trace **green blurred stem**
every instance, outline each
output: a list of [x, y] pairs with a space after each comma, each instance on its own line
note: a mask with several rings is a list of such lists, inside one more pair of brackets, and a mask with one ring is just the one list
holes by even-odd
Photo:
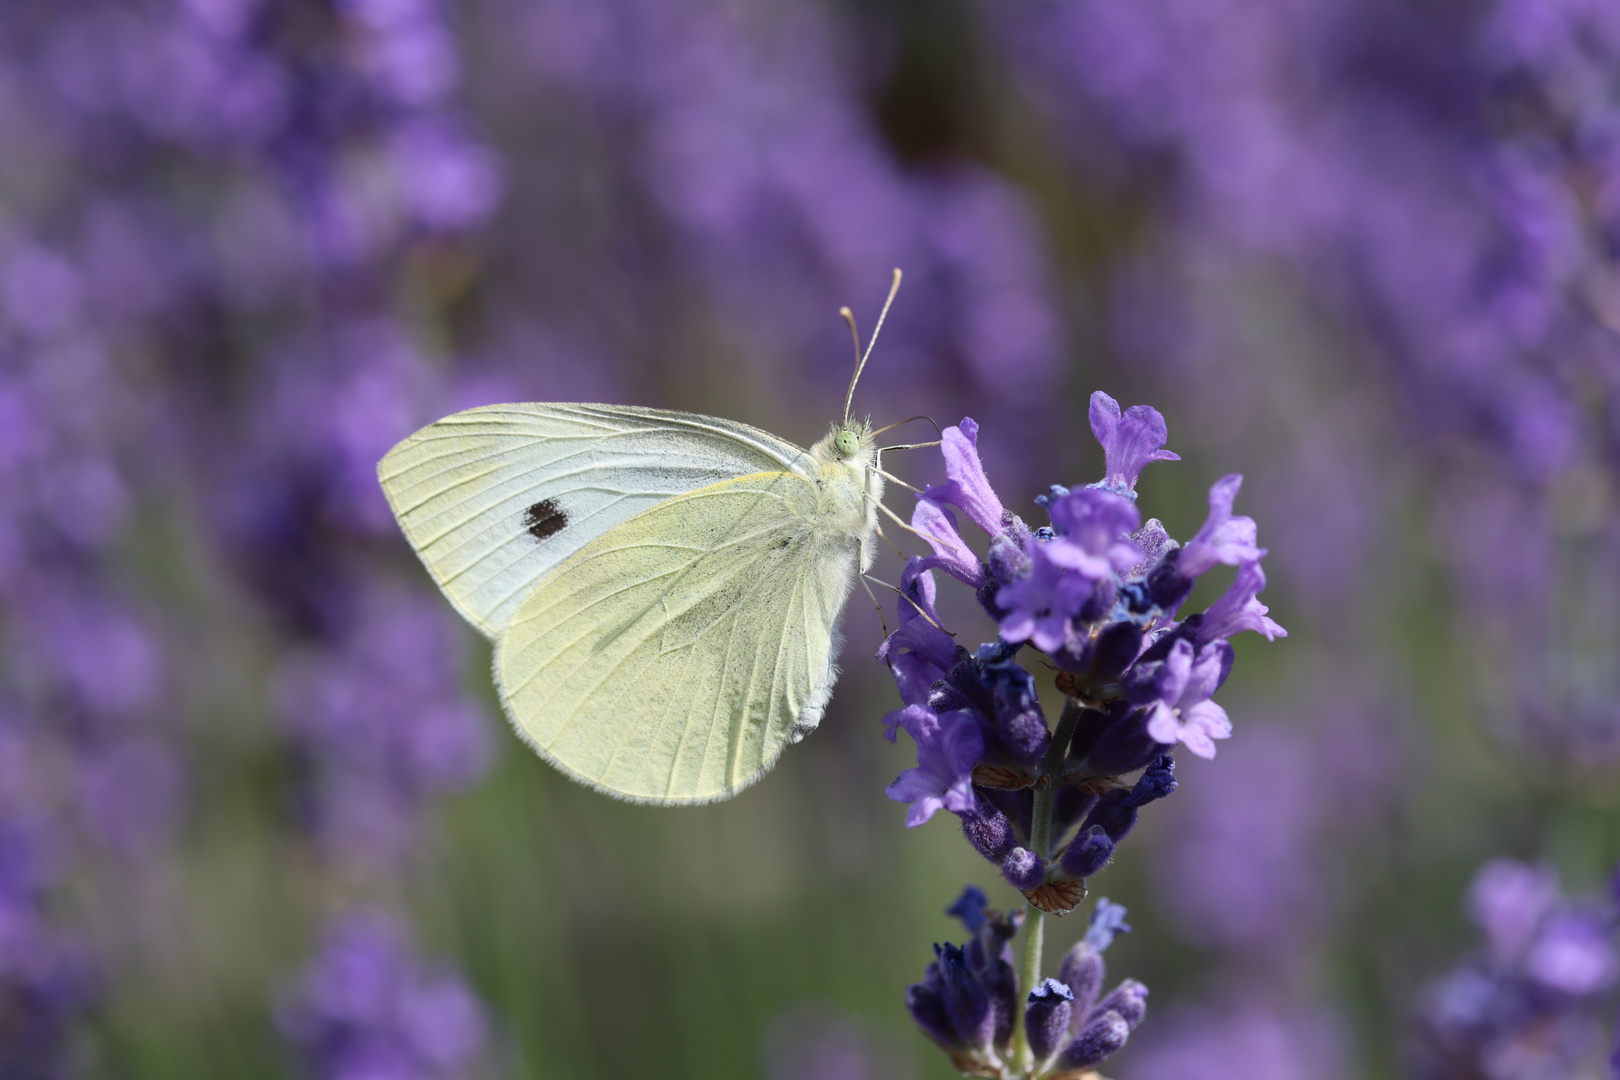
[[[1039, 978], [1044, 932], [1044, 914], [1032, 904], [1027, 904], [1024, 932], [1024, 945], [1019, 984], [1021, 992], [1020, 997], [1024, 999]], [[1017, 1076], [1028, 1076], [1034, 1064], [1023, 1017], [1019, 1016], [1015, 1021], [1013, 1056]], [[1024, 1002], [1015, 1002], [1015, 1008]]]
[[[1063, 712], [1041, 768], [1041, 773], [1034, 791], [1029, 848], [1043, 859], [1050, 859], [1052, 810], [1057, 787], [1061, 780], [1063, 762], [1080, 714], [1080, 707], [1074, 699], [1066, 698]], [[1023, 952], [1019, 978], [1021, 996], [1026, 997], [1040, 980], [1044, 933], [1044, 913], [1032, 903], [1026, 905]], [[1034, 1062], [1022, 1016], [1015, 1020], [1013, 1058], [1018, 1075], [1027, 1076], [1033, 1068]]]

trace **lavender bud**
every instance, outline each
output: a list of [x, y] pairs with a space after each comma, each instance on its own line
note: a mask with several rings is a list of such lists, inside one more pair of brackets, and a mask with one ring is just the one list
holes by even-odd
[[925, 982], [909, 985], [906, 992], [906, 1007], [925, 1035], [940, 1045], [953, 1047], [959, 1045], [955, 1028], [946, 1012], [942, 992], [942, 982], [937, 965], [930, 965]]
[[[946, 675], [944, 681], [957, 699], [965, 703], [955, 707], [971, 709], [985, 716], [994, 715], [995, 705], [990, 689], [980, 680], [978, 664], [972, 656], [964, 656]], [[986, 647], [981, 647], [980, 652], [984, 652]]]
[[1052, 812], [1052, 836], [1060, 838], [1093, 808], [1097, 800], [1097, 795], [1073, 786], [1063, 786], [1055, 793]]
[[1118, 621], [1110, 624], [1099, 633], [1092, 649], [1090, 679], [1098, 683], [1114, 681], [1135, 661], [1142, 648], [1143, 634], [1141, 627], [1130, 621]]
[[1060, 865], [1064, 873], [1074, 878], [1086, 878], [1098, 872], [1112, 858], [1116, 844], [1100, 826], [1092, 825], [1075, 838], [1065, 849], [1060, 859]]
[[999, 533], [991, 539], [988, 549], [987, 564], [990, 578], [997, 586], [1022, 579], [1029, 571], [1030, 559], [1023, 544], [1007, 533]]
[[988, 905], [988, 899], [982, 890], [974, 886], [969, 885], [952, 905], [944, 912], [959, 919], [970, 935], [976, 935], [985, 927], [987, 920], [985, 912]]
[[1104, 618], [1113, 607], [1117, 596], [1117, 591], [1112, 579], [1103, 579], [1095, 582], [1077, 617], [1078, 621], [1084, 623], [1094, 623]]
[[1122, 841], [1134, 825], [1138, 817], [1136, 806], [1131, 800], [1132, 792], [1117, 790], [1111, 791], [1101, 797], [1083, 825], [1088, 829], [1094, 826], [1102, 828], [1106, 835], [1116, 843]]
[[1017, 1012], [1018, 982], [1016, 973], [1012, 965], [1003, 959], [990, 964], [982, 976], [991, 1000], [993, 1018], [992, 1035], [994, 1046], [1004, 1049], [1011, 1039]]
[[1057, 1057], [1058, 1070], [1067, 1071], [1081, 1070], [1096, 1065], [1122, 1048], [1128, 1039], [1130, 1027], [1118, 1013], [1106, 1012], [1090, 1022]]
[[1106, 966], [1101, 953], [1086, 941], [1080, 941], [1066, 954], [1059, 969], [1059, 976], [1072, 992], [1074, 1004], [1072, 1016], [1076, 1022], [1091, 1015], [1106, 974]]
[[1132, 712], [1100, 733], [1088, 756], [1089, 769], [1099, 775], [1117, 776], [1145, 766], [1164, 750], [1146, 731], [1146, 711], [1138, 709]]
[[1110, 703], [1108, 710], [1083, 709], [1078, 717], [1068, 754], [1073, 759], [1084, 760], [1104, 733], [1123, 718], [1129, 707], [1125, 702]]
[[1162, 560], [1147, 576], [1148, 591], [1152, 601], [1168, 615], [1172, 617], [1185, 601], [1192, 590], [1194, 583], [1192, 579], [1180, 573], [1177, 566], [1181, 552], [1179, 548], [1167, 552]]
[[994, 1032], [995, 1020], [990, 993], [980, 978], [969, 968], [963, 947], [947, 944], [939, 947], [939, 968], [943, 982], [944, 1011], [955, 1031], [959, 1044], [967, 1048], [988, 1046]]
[[1017, 847], [1001, 861], [1001, 869], [1004, 877], [1010, 884], [1022, 891], [1028, 891], [1036, 888], [1045, 880], [1046, 862], [1024, 847]]
[[1017, 836], [1027, 837], [1030, 832], [1033, 813], [1033, 787], [1019, 790], [993, 789], [977, 790], [983, 801], [988, 803], [1005, 815]]
[[1123, 1019], [1129, 1030], [1133, 1030], [1144, 1017], [1148, 988], [1136, 979], [1125, 979], [1092, 1010], [1092, 1017], [1099, 1017], [1112, 1013]]
[[1050, 977], [1029, 993], [1025, 1018], [1026, 1030], [1030, 1047], [1037, 1061], [1044, 1060], [1054, 1051], [1067, 1031], [1072, 1016], [1074, 995], [1068, 986]]
[[1174, 775], [1175, 761], [1170, 753], [1160, 753], [1154, 762], [1139, 778], [1131, 790], [1125, 801], [1129, 807], [1136, 809], [1165, 797], [1174, 792], [1178, 786]]
[[978, 677], [991, 694], [997, 733], [1013, 758], [1024, 765], [1034, 765], [1044, 757], [1050, 741], [1050, 733], [1036, 693], [1033, 676], [1015, 661], [1012, 651], [1004, 646], [981, 647], [976, 663]]
[[975, 849], [989, 861], [999, 864], [1017, 845], [1011, 823], [1005, 815], [981, 797], [977, 805], [978, 814], [962, 816], [962, 829], [964, 836]]

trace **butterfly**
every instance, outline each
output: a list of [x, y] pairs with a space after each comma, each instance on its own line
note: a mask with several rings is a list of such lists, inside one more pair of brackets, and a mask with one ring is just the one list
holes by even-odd
[[[870, 423], [850, 420], [849, 407], [866, 358], [857, 338], [857, 361], [842, 422], [807, 450], [747, 424], [685, 412], [601, 404], [506, 404], [467, 409], [431, 424], [397, 444], [378, 464], [379, 480], [403, 532], [454, 608], [494, 644], [494, 678], [502, 705], [518, 734], [543, 758], [579, 782], [625, 800], [658, 804], [702, 803], [729, 797], [751, 784], [820, 722], [836, 679], [840, 616], [855, 584], [872, 565], [884, 476]], [[901, 279], [897, 269], [878, 330]]]

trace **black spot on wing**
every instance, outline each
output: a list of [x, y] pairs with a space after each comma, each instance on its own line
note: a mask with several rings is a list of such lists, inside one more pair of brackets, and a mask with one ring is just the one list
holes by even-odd
[[554, 500], [546, 499], [531, 506], [525, 511], [524, 524], [526, 530], [538, 540], [545, 540], [563, 529], [568, 523], [567, 515]]

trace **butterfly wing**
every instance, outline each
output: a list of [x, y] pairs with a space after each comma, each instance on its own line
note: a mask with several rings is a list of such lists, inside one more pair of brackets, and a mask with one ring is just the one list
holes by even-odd
[[654, 409], [588, 404], [513, 404], [485, 406], [461, 412], [425, 427], [394, 447], [378, 466], [379, 479], [401, 527], [433, 577], [456, 609], [486, 636], [496, 637], [543, 576], [573, 553], [627, 519], [671, 497], [726, 479], [763, 471], [808, 471], [806, 452], [759, 429], [712, 417]]
[[667, 500], [600, 535], [558, 567], [514, 614], [498, 644], [495, 666], [501, 697], [516, 728], [541, 755], [579, 780], [618, 797], [653, 803], [704, 802], [732, 795], [768, 769], [782, 749], [816, 726], [831, 691], [838, 619], [858, 571], [860, 543], [817, 529], [817, 484], [797, 473], [777, 471], [730, 479]]

